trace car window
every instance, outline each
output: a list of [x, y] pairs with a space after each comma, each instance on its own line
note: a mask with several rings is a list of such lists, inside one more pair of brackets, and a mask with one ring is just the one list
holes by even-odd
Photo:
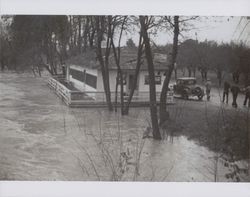
[[195, 84], [195, 80], [188, 80], [188, 85], [194, 85]]
[[180, 85], [195, 85], [196, 84], [196, 80], [177, 80], [177, 84]]

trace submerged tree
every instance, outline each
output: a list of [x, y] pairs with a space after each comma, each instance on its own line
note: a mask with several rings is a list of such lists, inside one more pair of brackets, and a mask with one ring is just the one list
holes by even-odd
[[173, 42], [172, 49], [171, 60], [170, 65], [167, 70], [165, 79], [164, 80], [161, 92], [160, 99], [160, 124], [164, 123], [169, 117], [169, 113], [167, 112], [166, 105], [168, 88], [171, 76], [175, 66], [177, 55], [178, 49], [178, 45], [179, 27], [179, 16], [174, 16], [173, 22], [172, 24], [171, 19], [168, 19], [168, 22], [173, 26], [174, 32]]
[[[111, 38], [113, 37], [113, 33], [112, 29], [110, 25], [106, 28], [107, 22], [109, 25], [112, 21], [112, 16], [107, 16], [109, 17], [103, 16], [96, 16], [95, 18], [97, 35], [96, 33], [97, 39], [96, 48], [97, 58], [101, 66], [101, 69], [103, 81], [104, 90], [106, 98], [106, 100], [109, 110], [112, 111], [113, 107], [111, 99], [111, 95], [109, 79], [109, 59], [111, 47]], [[103, 41], [105, 37], [105, 32], [106, 34], [106, 45], [104, 49], [102, 47], [102, 41]], [[103, 53], [104, 50], [104, 55]]]
[[[140, 72], [140, 68], [142, 64], [142, 58], [144, 51], [144, 42], [142, 34], [140, 33], [139, 37], [139, 41], [137, 49], [137, 55], [136, 66], [134, 76], [134, 80], [132, 82], [131, 90], [130, 90], [128, 98], [126, 104], [124, 108], [124, 114], [128, 114], [129, 113], [129, 109], [134, 93], [137, 86], [139, 73]], [[132, 46], [133, 48], [133, 45], [129, 45]]]
[[156, 94], [155, 81], [154, 66], [152, 52], [150, 44], [150, 40], [148, 34], [148, 25], [152, 19], [152, 17], [144, 16], [140, 16], [141, 32], [139, 33], [141, 33], [144, 40], [145, 47], [146, 61], [147, 59], [149, 78], [149, 84], [150, 104], [150, 112], [152, 125], [153, 135], [154, 139], [161, 139], [161, 136], [159, 128], [158, 119], [157, 107]]
[[[120, 94], [121, 110], [121, 114], [124, 115], [124, 92], [123, 81], [124, 75], [121, 67], [120, 64], [121, 51], [120, 48], [122, 36], [125, 29], [125, 27], [128, 17], [126, 16], [115, 16], [114, 15], [112, 24], [113, 28], [112, 28], [114, 32], [116, 28], [117, 27], [119, 26], [119, 31], [118, 46], [116, 47], [114, 43], [114, 39], [112, 35], [111, 40], [111, 45], [113, 50], [116, 66], [117, 64], [117, 71], [116, 88], [115, 95], [116, 105], [117, 103], [117, 95], [118, 85], [120, 85]], [[109, 25], [111, 25], [110, 23]]]

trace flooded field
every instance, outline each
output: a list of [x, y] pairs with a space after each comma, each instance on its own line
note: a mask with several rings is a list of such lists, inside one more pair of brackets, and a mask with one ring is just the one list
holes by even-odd
[[[149, 112], [147, 108], [134, 108], [130, 110], [130, 115], [122, 117], [119, 112], [111, 112], [103, 108], [86, 109], [82, 108], [68, 108], [54, 93], [46, 84], [46, 78], [35, 78], [28, 74], [0, 73], [0, 126], [0, 180], [33, 180], [90, 181], [236, 181], [227, 177], [227, 174], [232, 172], [235, 166], [230, 166], [221, 159], [220, 154], [181, 134], [174, 137], [164, 137], [167, 139], [160, 141], [156, 141], [151, 138], [143, 138], [143, 133], [149, 125]], [[240, 169], [247, 169], [247, 161], [236, 161]], [[239, 171], [237, 175], [241, 181], [246, 181], [247, 177]], [[201, 107], [204, 103], [196, 102], [196, 108]], [[182, 110], [186, 108], [179, 100], [176, 105], [183, 105]], [[177, 115], [181, 112], [172, 110]]]

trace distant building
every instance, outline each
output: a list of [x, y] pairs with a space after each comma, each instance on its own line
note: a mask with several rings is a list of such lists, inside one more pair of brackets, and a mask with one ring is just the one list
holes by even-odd
[[[70, 58], [66, 63], [66, 79], [72, 83], [78, 89], [85, 92], [104, 92], [103, 82], [101, 70], [100, 65], [97, 59], [96, 54], [94, 50], [89, 50], [83, 54]], [[137, 48], [131, 48], [125, 47], [121, 49], [120, 65], [123, 72], [124, 77], [123, 81], [124, 87], [124, 93], [129, 93], [131, 89], [133, 82], [135, 78], [135, 72], [137, 60]], [[161, 91], [162, 85], [165, 78], [165, 74], [168, 67], [167, 64], [168, 64], [167, 55], [160, 53], [153, 53], [154, 60], [155, 72], [156, 89], [157, 93]], [[143, 57], [137, 84], [135, 95], [141, 92], [149, 92], [149, 82], [147, 62], [144, 56]], [[116, 85], [117, 71], [117, 67], [113, 54], [109, 57], [109, 74], [110, 88], [111, 92], [115, 92]]]

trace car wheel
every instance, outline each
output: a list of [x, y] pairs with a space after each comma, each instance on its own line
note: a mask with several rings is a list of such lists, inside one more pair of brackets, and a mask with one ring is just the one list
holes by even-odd
[[196, 87], [195, 89], [195, 93], [200, 101], [201, 99], [202, 101], [203, 95], [202, 91], [200, 87]]

